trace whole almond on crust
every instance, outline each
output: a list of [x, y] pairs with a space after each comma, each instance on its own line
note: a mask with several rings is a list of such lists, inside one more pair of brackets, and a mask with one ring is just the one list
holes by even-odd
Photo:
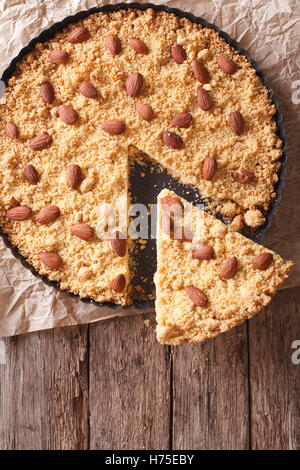
[[126, 124], [124, 121], [115, 119], [113, 120], [108, 120], [102, 123], [101, 128], [106, 132], [112, 135], [118, 135], [124, 132], [126, 128]]
[[68, 35], [66, 41], [74, 44], [78, 43], [81, 43], [88, 39], [90, 37], [90, 33], [89, 32], [85, 27], [79, 26], [72, 30]]
[[126, 252], [126, 248], [127, 242], [126, 238], [121, 232], [117, 231], [115, 231], [111, 236], [110, 242], [112, 248], [116, 254], [120, 257], [121, 257], [125, 256]]
[[207, 111], [211, 108], [213, 104], [209, 93], [208, 91], [202, 88], [201, 87], [198, 91], [197, 98], [198, 104], [201, 109], [205, 111]]
[[39, 179], [39, 175], [38, 175], [37, 171], [33, 165], [29, 164], [25, 166], [23, 170], [26, 180], [31, 184], [36, 185]]
[[228, 56], [221, 55], [217, 57], [217, 60], [218, 64], [222, 70], [224, 72], [227, 74], [232, 74], [236, 72], [237, 68], [237, 67]]
[[12, 122], [8, 122], [5, 126], [4, 131], [5, 131], [5, 135], [10, 138], [10, 139], [15, 140], [18, 138], [18, 130], [17, 126], [13, 123]]
[[142, 40], [135, 38], [130, 38], [129, 41], [130, 46], [138, 53], [140, 54], [144, 54], [148, 53], [148, 48], [146, 44]]
[[80, 166], [76, 164], [73, 164], [68, 166], [67, 171], [67, 181], [69, 185], [72, 189], [77, 189], [80, 185], [82, 181], [83, 177], [82, 172]]
[[270, 253], [266, 252], [258, 255], [253, 259], [253, 263], [254, 267], [258, 269], [263, 270], [267, 269], [269, 267], [273, 260], [273, 255]]
[[53, 102], [54, 98], [54, 89], [50, 82], [45, 82], [40, 85], [40, 94], [42, 98], [45, 103], [50, 104]]
[[118, 293], [120, 293], [124, 291], [126, 284], [126, 280], [124, 275], [122, 274], [120, 274], [113, 280], [112, 285], [113, 290], [117, 292]]
[[70, 229], [71, 233], [76, 236], [82, 240], [87, 241], [94, 237], [94, 231], [92, 227], [90, 225], [86, 224], [78, 224], [73, 226]]
[[181, 138], [178, 134], [168, 131], [163, 131], [162, 134], [162, 138], [165, 144], [169, 147], [173, 149], [179, 149], [183, 146], [183, 142]]
[[143, 77], [140, 73], [136, 72], [129, 74], [127, 78], [125, 83], [126, 89], [128, 96], [133, 97], [135, 97], [139, 95], [141, 91], [143, 84]]
[[239, 111], [234, 111], [229, 114], [228, 119], [229, 124], [235, 134], [238, 136], [242, 134], [244, 130], [244, 119], [242, 115]]
[[94, 99], [98, 97], [99, 94], [97, 89], [91, 83], [84, 81], [84, 83], [83, 81], [79, 87], [79, 90], [82, 95], [88, 98]]
[[108, 49], [113, 56], [115, 56], [119, 54], [121, 50], [121, 42], [118, 36], [113, 34], [110, 34], [106, 37], [105, 42], [106, 48]]
[[172, 216], [177, 216], [182, 214], [183, 212], [184, 206], [180, 199], [174, 197], [168, 196], [166, 196], [160, 200], [160, 202], [164, 211], [168, 214]]
[[67, 63], [69, 59], [69, 55], [67, 51], [61, 50], [56, 50], [52, 52], [51, 52], [49, 57], [51, 61], [57, 64], [65, 64]]
[[171, 55], [174, 60], [179, 64], [183, 64], [183, 62], [187, 59], [187, 55], [185, 50], [181, 45], [177, 44], [171, 47]]
[[41, 224], [52, 222], [56, 220], [59, 216], [60, 214], [60, 210], [58, 207], [54, 205], [50, 205], [45, 207], [39, 211], [39, 212], [36, 216], [36, 222], [40, 223]]
[[17, 221], [22, 221], [26, 220], [30, 218], [32, 214], [32, 211], [30, 207], [26, 206], [16, 206], [16, 207], [9, 209], [6, 213], [6, 218]]
[[149, 121], [152, 119], [153, 115], [153, 111], [150, 105], [145, 104], [141, 102], [137, 102], [136, 105], [136, 110], [140, 117], [145, 120], [148, 121]]
[[190, 242], [193, 240], [193, 236], [194, 236], [192, 232], [188, 227], [184, 227], [180, 225], [176, 225], [175, 223], [174, 228], [174, 239], [177, 240], [184, 242]]
[[203, 163], [202, 170], [203, 178], [208, 181], [211, 181], [216, 173], [217, 169], [217, 162], [215, 158], [213, 157], [206, 157]]
[[220, 276], [225, 279], [230, 279], [235, 276], [235, 275], [237, 271], [237, 259], [234, 255], [234, 257], [227, 259], [223, 264], [220, 270]]
[[254, 173], [251, 171], [243, 168], [239, 170], [231, 172], [231, 175], [235, 181], [239, 182], [244, 184], [249, 183], [254, 179]]
[[214, 256], [214, 250], [212, 246], [208, 245], [205, 245], [193, 251], [192, 256], [193, 258], [203, 260], [209, 260], [213, 258]]
[[161, 229], [163, 233], [164, 233], [170, 237], [173, 238], [173, 230], [174, 226], [173, 222], [171, 218], [167, 212], [163, 211], [161, 215], [160, 222]]
[[53, 142], [53, 138], [48, 133], [44, 133], [37, 136], [30, 142], [29, 146], [31, 150], [40, 151], [49, 148]]
[[62, 121], [67, 124], [70, 125], [74, 124], [78, 119], [78, 115], [76, 111], [74, 110], [72, 106], [68, 105], [61, 105], [58, 109], [58, 113]]
[[187, 113], [180, 113], [173, 117], [171, 124], [172, 127], [181, 128], [187, 128], [191, 125], [192, 121], [192, 118], [191, 114]]
[[189, 286], [185, 288], [185, 289], [191, 301], [197, 306], [202, 307], [206, 307], [208, 304], [208, 299], [204, 292], [200, 289], [194, 286]]
[[210, 81], [210, 76], [206, 68], [203, 64], [202, 62], [195, 60], [192, 66], [195, 77], [200, 83], [205, 84], [209, 83]]
[[39, 254], [39, 258], [41, 262], [49, 268], [54, 270], [58, 270], [62, 266], [63, 262], [61, 258], [57, 253], [51, 252], [44, 252]]

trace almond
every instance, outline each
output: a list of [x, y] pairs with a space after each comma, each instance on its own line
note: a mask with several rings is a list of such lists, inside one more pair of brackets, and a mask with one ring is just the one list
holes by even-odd
[[190, 242], [193, 240], [193, 236], [194, 236], [192, 232], [188, 227], [184, 227], [180, 225], [175, 225], [174, 228], [174, 239], [179, 240], [183, 242]]
[[202, 172], [204, 180], [211, 181], [216, 173], [217, 169], [217, 162], [215, 158], [213, 157], [206, 157], [203, 163]]
[[31, 184], [36, 185], [39, 179], [39, 177], [37, 171], [33, 165], [29, 164], [25, 166], [23, 170], [26, 180]]
[[86, 224], [79, 224], [72, 226], [70, 229], [71, 233], [76, 236], [82, 240], [88, 241], [89, 240], [94, 237], [94, 231], [92, 227], [90, 225]]
[[144, 54], [148, 53], [148, 48], [146, 44], [142, 40], [135, 38], [130, 38], [129, 41], [130, 46], [138, 53], [140, 54]]
[[205, 245], [193, 251], [192, 256], [193, 258], [201, 260], [209, 260], [213, 258], [214, 256], [214, 250], [212, 246], [208, 245]]
[[125, 256], [126, 252], [126, 248], [127, 242], [126, 238], [121, 232], [117, 231], [115, 231], [111, 236], [110, 242], [112, 248], [116, 254], [120, 257], [121, 257]]
[[162, 138], [165, 144], [169, 147], [173, 149], [178, 149], [182, 147], [183, 146], [183, 142], [180, 136], [175, 133], [167, 131], [163, 131], [162, 134]]
[[236, 72], [237, 68], [235, 64], [229, 58], [229, 57], [222, 55], [221, 55], [217, 57], [217, 60], [218, 64], [222, 70], [224, 72], [227, 74], [232, 74]]
[[202, 62], [195, 60], [192, 66], [195, 77], [200, 83], [205, 84], [209, 83], [210, 81], [210, 77], [208, 72], [206, 68], [203, 64]]
[[204, 292], [200, 289], [194, 286], [189, 286], [185, 288], [185, 289], [189, 297], [193, 303], [197, 306], [201, 307], [205, 307], [208, 305], [208, 301], [207, 297]]
[[198, 104], [201, 109], [205, 111], [208, 111], [212, 106], [212, 101], [210, 95], [208, 91], [202, 88], [201, 87], [198, 91], [197, 98]]
[[36, 216], [36, 222], [43, 224], [55, 221], [59, 216], [60, 214], [60, 210], [57, 206], [53, 205], [51, 205], [45, 207], [39, 211], [39, 212]]
[[83, 81], [79, 87], [79, 90], [82, 95], [88, 98], [94, 99], [98, 97], [98, 91], [91, 83], [84, 81], [84, 83]]
[[13, 123], [12, 122], [8, 122], [5, 126], [5, 129], [4, 129], [6, 136], [13, 140], [16, 140], [18, 137], [18, 130], [17, 126]]
[[69, 53], [63, 50], [56, 50], [52, 52], [51, 52], [49, 57], [51, 61], [57, 64], [65, 64], [67, 63], [69, 59]]
[[235, 275], [237, 271], [237, 259], [234, 255], [234, 257], [227, 259], [223, 264], [220, 270], [220, 276], [225, 279], [229, 279], [235, 276]]
[[172, 216], [177, 216], [182, 215], [184, 207], [183, 203], [180, 200], [180, 199], [169, 196], [166, 196], [160, 200], [160, 202], [162, 206], [164, 211], [168, 214]]
[[161, 229], [163, 233], [164, 233], [172, 238], [173, 238], [173, 222], [170, 217], [168, 213], [163, 211], [161, 215], [160, 222]]
[[118, 293], [120, 293], [124, 291], [126, 284], [126, 280], [124, 275], [123, 274], [119, 274], [114, 280], [112, 283], [112, 289]]
[[51, 252], [44, 252], [39, 254], [39, 258], [41, 262], [49, 268], [55, 270], [57, 270], [62, 266], [63, 262], [61, 258], [57, 253]]
[[52, 85], [48, 82], [45, 82], [40, 85], [40, 94], [44, 102], [48, 103], [46, 104], [50, 104], [53, 102], [54, 98], [54, 89]]
[[72, 106], [66, 105], [61, 105], [58, 109], [58, 113], [62, 121], [67, 124], [70, 125], [74, 124], [78, 119], [78, 115], [76, 111], [74, 110]]
[[192, 118], [191, 114], [187, 113], [180, 113], [173, 117], [171, 124], [172, 127], [181, 128], [187, 128], [191, 125], [192, 121]]
[[244, 120], [242, 114], [238, 111], [234, 111], [229, 114], [228, 121], [234, 133], [238, 136], [242, 134], [244, 130]]
[[73, 164], [68, 166], [67, 171], [67, 181], [69, 185], [72, 189], [77, 189], [80, 185], [82, 181], [83, 177], [82, 172], [80, 166], [76, 164]]
[[254, 173], [251, 171], [243, 168], [239, 170], [231, 172], [231, 175], [235, 181], [246, 184], [246, 183], [250, 183], [254, 178]]
[[126, 89], [128, 96], [133, 97], [135, 97], [139, 95], [141, 91], [143, 84], [143, 77], [140, 73], [136, 72], [128, 75], [128, 76], [125, 83]]
[[30, 207], [26, 206], [16, 206], [16, 207], [9, 209], [6, 213], [6, 217], [11, 220], [20, 221], [26, 220], [27, 219], [31, 217], [32, 213], [32, 211]]
[[89, 32], [86, 28], [81, 26], [82, 27], [77, 27], [70, 32], [67, 37], [66, 41], [74, 44], [75, 43], [81, 43], [88, 39], [90, 37], [90, 33]]
[[265, 252], [258, 255], [253, 259], [253, 263], [254, 267], [260, 269], [260, 270], [264, 270], [268, 268], [273, 260], [273, 255], [270, 253]]
[[113, 34], [109, 34], [106, 38], [105, 40], [105, 44], [107, 48], [113, 56], [115, 56], [119, 54], [121, 50], [121, 42], [118, 36]]
[[102, 123], [101, 128], [106, 132], [112, 135], [118, 135], [124, 132], [126, 128], [126, 124], [124, 121], [115, 119], [116, 120], [108, 120]]
[[44, 133], [37, 136], [31, 141], [29, 146], [31, 150], [35, 150], [38, 151], [46, 149], [50, 147], [53, 141], [53, 138], [48, 133]]
[[153, 115], [153, 111], [151, 107], [151, 106], [148, 105], [141, 102], [137, 102], [136, 105], [136, 110], [140, 117], [145, 120], [148, 121], [149, 121], [152, 119]]
[[185, 50], [181, 45], [177, 44], [171, 47], [171, 55], [174, 60], [179, 64], [181, 64], [187, 59], [187, 55]]

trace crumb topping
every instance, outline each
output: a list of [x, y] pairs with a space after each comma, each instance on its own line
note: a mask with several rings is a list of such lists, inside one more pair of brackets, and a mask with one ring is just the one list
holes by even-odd
[[[274, 189], [280, 164], [282, 142], [276, 135], [275, 109], [263, 84], [245, 57], [239, 55], [215, 32], [170, 14], [149, 9], [144, 11], [133, 10], [94, 14], [75, 25], [70, 25], [47, 42], [36, 45], [35, 49], [20, 61], [6, 91], [6, 105], [0, 105], [0, 192], [1, 196], [0, 223], [10, 240], [39, 272], [60, 283], [61, 288], [101, 302], [107, 300], [123, 304], [130, 303], [127, 287], [121, 292], [119, 281], [117, 291], [113, 287], [116, 278], [124, 274], [127, 286], [129, 282], [128, 252], [121, 258], [111, 249], [109, 239], [101, 240], [97, 237], [98, 205], [109, 202], [117, 209], [128, 199], [128, 157], [131, 144], [146, 153], [184, 184], [195, 186], [201, 194], [215, 200], [237, 227], [242, 221], [254, 228], [264, 223], [263, 210], [267, 210], [275, 195]], [[35, 217], [45, 206], [59, 207], [60, 216], [45, 224], [37, 224]], [[39, 254], [45, 252], [58, 253], [63, 262], [61, 269], [51, 269], [41, 262]], [[33, 214], [22, 221], [8, 219], [5, 214], [8, 210], [17, 206], [28, 206]], [[88, 224], [96, 234], [88, 240], [79, 239], [69, 229], [76, 224]], [[66, 180], [66, 170], [71, 165], [78, 165], [83, 173], [72, 188]], [[244, 170], [254, 175], [251, 179], [231, 176]], [[207, 158], [213, 158], [214, 168], [202, 165]], [[33, 166], [27, 170], [28, 178], [24, 173], [24, 167]]]
[[230, 231], [230, 227], [206, 213], [201, 211], [171, 191], [164, 189], [158, 197], [158, 211], [159, 221], [163, 210], [162, 199], [168, 197], [174, 197], [180, 200], [184, 206], [184, 214], [189, 214], [184, 223], [196, 234], [195, 227], [200, 224], [201, 237], [197, 239], [195, 234], [191, 243], [176, 240], [166, 234], [158, 223], [157, 244], [158, 267], [155, 275], [156, 297], [157, 338], [160, 342], [168, 344], [177, 344], [203, 340], [212, 337], [237, 325], [246, 319], [251, 317], [268, 304], [280, 285], [288, 276], [293, 266], [293, 262], [283, 260], [279, 255], [257, 244], [238, 233]]

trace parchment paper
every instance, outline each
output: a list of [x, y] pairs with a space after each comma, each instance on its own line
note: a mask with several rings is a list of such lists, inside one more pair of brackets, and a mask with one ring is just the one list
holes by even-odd
[[[285, 284], [285, 288], [300, 285], [300, 210], [300, 115], [299, 111], [300, 97], [300, 2], [296, 0], [241, 0], [237, 2], [230, 0], [207, 0], [155, 1], [151, 3], [164, 4], [191, 12], [215, 24], [239, 42], [244, 49], [248, 50], [265, 74], [277, 97], [284, 117], [287, 134], [288, 148], [288, 174], [281, 204], [271, 228], [263, 241], [264, 245], [276, 251], [284, 257], [293, 259], [296, 263], [293, 275]], [[62, 326], [90, 322], [115, 316], [128, 315], [120, 307], [113, 314], [105, 309], [70, 299], [66, 294], [57, 292], [36, 278], [16, 260], [0, 239], [0, 336], [9, 336], [25, 332]], [[0, 75], [23, 47], [43, 30], [66, 17], [79, 11], [109, 3], [118, 3], [118, 1], [66, 0], [0, 0]]]

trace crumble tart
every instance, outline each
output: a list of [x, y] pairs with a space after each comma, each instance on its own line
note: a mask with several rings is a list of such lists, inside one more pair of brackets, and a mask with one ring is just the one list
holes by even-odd
[[293, 266], [293, 262], [283, 260], [279, 255], [251, 241], [210, 215], [177, 196], [174, 192], [164, 189], [158, 196], [157, 253], [157, 271], [155, 275], [157, 334], [158, 341], [165, 344], [176, 345], [182, 343], [198, 342], [222, 333], [250, 318], [268, 304], [278, 288], [289, 275]]
[[240, 223], [255, 228], [265, 223], [264, 215], [275, 196], [274, 185], [277, 181], [283, 142], [276, 136], [275, 109], [267, 90], [246, 58], [241, 56], [214, 31], [168, 13], [128, 9], [91, 15], [79, 23], [70, 25], [43, 44], [39, 44], [17, 64], [15, 73], [9, 81], [6, 93], [6, 105], [0, 105], [1, 137], [0, 191], [1, 197], [0, 223], [10, 240], [39, 272], [60, 283], [61, 288], [101, 302], [107, 300], [125, 305], [130, 303], [129, 290], [128, 248], [124, 256], [119, 256], [108, 239], [102, 240], [95, 235], [99, 217], [95, 213], [100, 203], [111, 203], [118, 210], [120, 199], [127, 201], [128, 171], [128, 146], [133, 145], [147, 154], [183, 183], [197, 188], [201, 194], [216, 202], [219, 212], [230, 219], [239, 218]]

